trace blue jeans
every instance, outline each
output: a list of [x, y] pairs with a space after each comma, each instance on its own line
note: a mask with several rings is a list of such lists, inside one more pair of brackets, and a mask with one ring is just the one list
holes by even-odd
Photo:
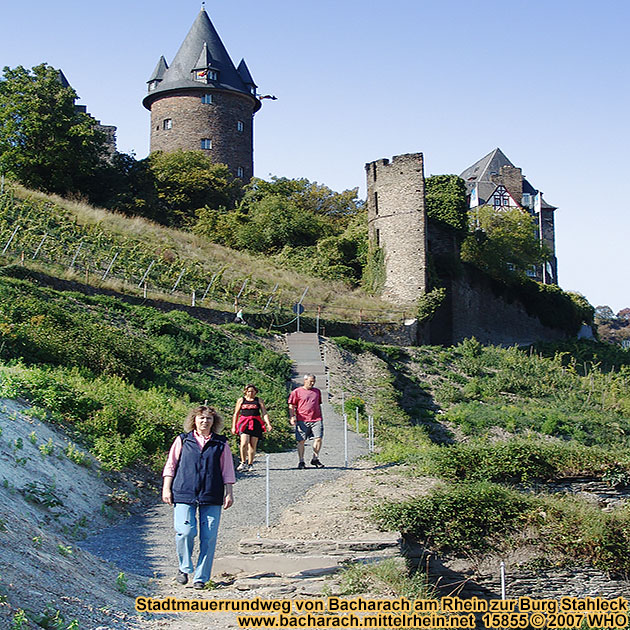
[[[209, 582], [216, 544], [222, 505], [195, 505], [183, 503], [176, 503], [174, 507], [174, 526], [176, 534], [176, 546], [180, 571], [189, 574], [194, 572], [193, 582]], [[196, 571], [193, 567], [192, 557], [194, 545], [194, 540], [197, 534], [197, 522], [196, 518], [197, 506], [199, 511], [199, 522], [200, 548]]]

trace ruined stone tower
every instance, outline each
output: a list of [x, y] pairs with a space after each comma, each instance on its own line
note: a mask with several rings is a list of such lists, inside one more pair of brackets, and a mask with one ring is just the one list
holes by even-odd
[[395, 303], [408, 304], [415, 302], [427, 288], [427, 223], [426, 219], [423, 162], [423, 155], [419, 153], [394, 156], [392, 160], [382, 159], [366, 164], [369, 238], [371, 245], [383, 249], [385, 264], [385, 278], [382, 297]]
[[233, 174], [247, 181], [253, 176], [253, 117], [261, 105], [256, 93], [256, 86], [244, 60], [236, 68], [206, 12], [202, 8], [170, 66], [162, 55], [148, 82], [148, 93], [142, 103], [151, 113], [150, 151], [203, 150], [214, 162], [227, 164]]

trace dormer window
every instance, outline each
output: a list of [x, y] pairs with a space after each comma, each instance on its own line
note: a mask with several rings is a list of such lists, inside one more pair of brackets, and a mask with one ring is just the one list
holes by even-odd
[[214, 70], [207, 69], [194, 70], [194, 79], [199, 82], [207, 83], [209, 81], [216, 81], [218, 78], [218, 72]]

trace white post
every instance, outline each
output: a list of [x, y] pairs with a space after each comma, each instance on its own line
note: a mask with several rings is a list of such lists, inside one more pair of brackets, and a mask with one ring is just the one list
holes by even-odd
[[194, 307], [196, 306], [196, 294], [195, 290], [192, 291], [191, 306]]
[[83, 241], [81, 241], [75, 253], [70, 266], [70, 269], [73, 269], [75, 263], [79, 253], [82, 247], [83, 243]]
[[3, 256], [5, 254], [9, 247], [16, 234], [20, 228], [20, 227], [21, 226], [17, 225], [14, 230], [10, 238], [4, 248], [2, 252]]
[[32, 258], [34, 260], [35, 260], [39, 253], [44, 243], [44, 242], [48, 235], [49, 234], [45, 233], [40, 242]]
[[342, 387], [341, 394], [341, 399], [342, 413], [345, 414], [345, 393], [343, 388]]
[[369, 452], [374, 452], [374, 424], [373, 417], [371, 414], [368, 418], [368, 448]]
[[347, 414], [343, 413], [344, 425], [344, 465], [346, 469], [348, 466], [348, 429]]
[[171, 291], [171, 293], [174, 293], [178, 286], [185, 272], [185, 267], [180, 273], [176, 281], [176, 282]]
[[144, 282], [143, 287], [143, 296], [146, 300], [147, 296], [147, 284], [148, 283]]
[[203, 295], [202, 300], [203, 301], [206, 297], [209, 291], [218, 275], [218, 273], [214, 273]]
[[357, 405], [355, 408], [356, 430], [356, 433], [359, 434], [359, 409]]
[[270, 527], [270, 457], [268, 453], [266, 456], [266, 527]]
[[119, 252], [116, 252], [109, 265], [103, 275], [101, 279], [103, 281], [105, 280], [111, 270], [114, 263], [117, 257]]
[[506, 599], [506, 594], [505, 573], [505, 564], [502, 560], [500, 564], [501, 586], [501, 599], [504, 600]]
[[243, 284], [241, 288], [241, 289], [236, 297], [236, 300], [238, 300], [241, 296], [247, 284], [249, 279], [246, 279]]
[[268, 308], [273, 298], [273, 296], [278, 288], [279, 284], [277, 282], [272, 291], [263, 310], [263, 311], [267, 311]]
[[143, 276], [138, 285], [138, 289], [139, 288], [144, 284], [147, 277], [152, 267], [155, 263], [155, 260], [152, 260], [149, 266], [145, 272]]

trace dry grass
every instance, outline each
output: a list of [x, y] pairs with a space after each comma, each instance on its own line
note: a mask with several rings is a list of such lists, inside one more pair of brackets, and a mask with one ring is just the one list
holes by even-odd
[[[250, 287], [255, 287], [259, 296], [270, 296], [277, 284], [272, 303], [289, 306], [298, 301], [307, 286], [308, 291], [303, 303], [306, 309], [305, 315], [314, 317], [319, 306], [323, 317], [330, 320], [353, 321], [399, 322], [410, 315], [377, 298], [369, 296], [359, 289], [354, 289], [339, 281], [329, 281], [275, 266], [262, 256], [258, 257], [245, 252], [232, 250], [185, 231], [165, 227], [141, 217], [131, 217], [92, 206], [80, 200], [67, 199], [30, 190], [16, 184], [11, 184], [17, 199], [40, 201], [58, 206], [72, 214], [80, 225], [97, 225], [106, 233], [142, 242], [157, 250], [171, 250], [176, 259], [185, 265], [195, 265], [201, 267], [210, 279], [217, 272], [222, 273], [222, 283], [240, 287], [247, 278]], [[111, 279], [104, 285], [116, 290], [138, 294], [138, 289]], [[248, 312], [260, 312], [265, 306], [267, 299], [258, 297], [257, 303], [242, 303]], [[152, 297], [177, 302], [189, 302], [189, 298], [173, 296], [168, 293], [152, 293]], [[231, 310], [232, 303], [216, 303], [212, 306]], [[96, 275], [91, 282], [97, 282]]]

